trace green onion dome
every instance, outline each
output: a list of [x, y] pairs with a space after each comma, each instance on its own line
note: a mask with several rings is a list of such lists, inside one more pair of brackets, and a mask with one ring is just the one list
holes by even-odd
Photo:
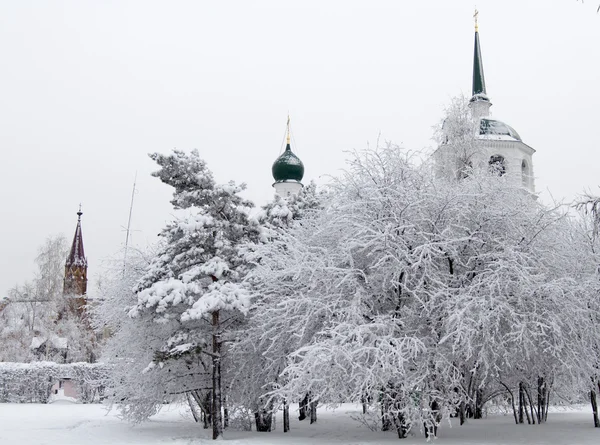
[[304, 173], [304, 166], [301, 160], [292, 152], [290, 144], [288, 143], [285, 150], [275, 161], [272, 166], [272, 175], [276, 182], [295, 181], [299, 182], [302, 180]]

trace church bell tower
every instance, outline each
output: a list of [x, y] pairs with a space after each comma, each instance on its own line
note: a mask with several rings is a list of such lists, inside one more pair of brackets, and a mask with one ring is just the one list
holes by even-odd
[[70, 252], [65, 263], [65, 271], [63, 292], [65, 296], [72, 296], [81, 297], [84, 303], [87, 290], [87, 260], [85, 256], [84, 249], [81, 225], [81, 218], [82, 214], [81, 207], [77, 213], [78, 218], [75, 232]]
[[[464, 140], [454, 140], [450, 128], [434, 154], [434, 161], [437, 174], [449, 178], [459, 179], [465, 176], [466, 167], [481, 170], [486, 170], [496, 175], [501, 176], [530, 193], [534, 195], [535, 191], [532, 156], [536, 151], [524, 142], [515, 129], [504, 122], [491, 116], [490, 111], [491, 103], [486, 90], [481, 47], [479, 35], [478, 12], [475, 10], [475, 31], [472, 88], [472, 95], [469, 101], [470, 116], [466, 125], [471, 126], [473, 138], [469, 138], [466, 144]], [[463, 131], [458, 134], [471, 134], [469, 128], [467, 132]]]

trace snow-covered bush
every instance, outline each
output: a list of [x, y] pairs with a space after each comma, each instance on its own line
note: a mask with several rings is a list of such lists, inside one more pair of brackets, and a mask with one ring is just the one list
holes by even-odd
[[103, 395], [104, 389], [110, 370], [106, 365], [99, 363], [92, 364], [85, 362], [62, 364], [51, 362], [16, 363], [12, 362], [0, 362], [0, 403], [47, 403], [50, 396], [52, 386], [61, 379], [68, 379], [75, 384], [78, 392], [78, 400], [84, 403], [88, 403], [99, 400]]

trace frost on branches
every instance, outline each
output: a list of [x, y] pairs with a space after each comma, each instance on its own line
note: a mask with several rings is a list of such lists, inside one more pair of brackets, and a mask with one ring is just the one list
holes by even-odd
[[[289, 404], [280, 398], [265, 397], [265, 390], [280, 386], [279, 375], [285, 362], [286, 355], [289, 351], [288, 340], [269, 345], [261, 339], [266, 325], [274, 332], [285, 332], [287, 328], [285, 319], [278, 320], [270, 319], [269, 314], [262, 311], [265, 306], [277, 303], [286, 289], [287, 283], [280, 283], [279, 290], [266, 294], [261, 286], [250, 275], [245, 284], [255, 297], [251, 315], [239, 335], [239, 340], [233, 347], [233, 359], [236, 363], [235, 383], [231, 401], [244, 407], [254, 414], [257, 431], [271, 431], [274, 413], [283, 402], [284, 416], [284, 432], [289, 431]], [[307, 186], [302, 188], [298, 194], [285, 199], [276, 194], [274, 199], [263, 207], [257, 218], [263, 227], [261, 243], [246, 245], [246, 258], [253, 263], [262, 264], [265, 253], [272, 256], [274, 252], [288, 248], [282, 238], [287, 231], [302, 224], [309, 224], [323, 208], [323, 202], [328, 198], [324, 192], [317, 193], [316, 184], [312, 182]], [[306, 401], [300, 405], [300, 420], [304, 419], [306, 412]], [[316, 417], [316, 405], [313, 414], [313, 421]], [[266, 244], [271, 247], [267, 249], [262, 244]]]
[[137, 300], [130, 310], [128, 315], [134, 319], [147, 360], [141, 373], [152, 377], [158, 387], [149, 390], [162, 392], [165, 399], [177, 393], [191, 393], [212, 424], [214, 439], [222, 435], [221, 407], [227, 376], [226, 343], [232, 340], [229, 334], [249, 308], [249, 293], [239, 284], [246, 273], [246, 264], [240, 254], [240, 247], [245, 243], [259, 240], [259, 224], [248, 217], [252, 204], [239, 196], [245, 185], [230, 183], [222, 185], [216, 184], [211, 173], [196, 150], [188, 154], [175, 150], [171, 155], [153, 154], [149, 156], [161, 167], [153, 175], [174, 188], [172, 204], [177, 212], [177, 218], [161, 232], [163, 245], [135, 286]]
[[570, 394], [588, 386], [598, 360], [590, 358], [590, 340], [597, 329], [592, 321], [591, 295], [585, 282], [593, 271], [586, 264], [585, 238], [575, 222], [556, 209], [546, 208], [527, 192], [495, 174], [474, 171], [458, 180], [435, 179], [426, 165], [414, 166], [406, 152], [392, 146], [355, 154], [345, 175], [333, 185], [328, 206], [314, 217], [281, 232], [277, 238], [256, 248], [256, 266], [248, 278], [256, 295], [246, 342], [260, 351], [260, 366], [249, 367], [248, 379], [254, 380], [266, 400], [297, 401], [309, 393], [312, 400], [331, 403], [359, 401], [376, 406], [383, 429], [395, 428], [402, 438], [414, 427], [434, 436], [442, 416], [481, 417], [485, 403], [500, 394], [512, 401], [516, 422], [523, 421], [523, 413], [531, 423], [545, 422], [550, 391]]
[[94, 334], [89, 328], [89, 321], [86, 315], [79, 312], [75, 309], [72, 296], [63, 294], [64, 263], [68, 253], [69, 246], [64, 236], [60, 235], [47, 238], [39, 250], [35, 260], [36, 272], [32, 280], [9, 290], [7, 298], [0, 300], [0, 362], [29, 362], [42, 360], [63, 363], [82, 361], [95, 362], [98, 348]]

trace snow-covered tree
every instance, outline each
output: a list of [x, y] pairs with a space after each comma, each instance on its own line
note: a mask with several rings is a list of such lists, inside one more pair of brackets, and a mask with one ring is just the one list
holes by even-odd
[[[286, 329], [276, 320], [264, 316], [262, 309], [270, 300], [273, 305], [280, 297], [279, 293], [265, 293], [263, 288], [253, 286], [252, 280], [245, 282], [259, 303], [255, 304], [247, 322], [242, 326], [238, 341], [235, 345], [233, 359], [237, 363], [236, 384], [236, 391], [232, 400], [250, 409], [255, 415], [256, 427], [258, 431], [271, 431], [272, 417], [280, 402], [284, 403], [284, 432], [289, 431], [289, 405], [287, 401], [273, 400], [264, 396], [265, 387], [274, 388], [279, 386], [278, 376], [282, 369], [283, 362], [273, 364], [272, 350], [266, 350], [264, 342], [256, 341], [256, 336], [265, 329], [272, 330]], [[264, 243], [285, 248], [280, 242], [281, 234], [293, 227], [305, 223], [314, 218], [322, 209], [326, 194], [322, 192], [317, 192], [316, 184], [312, 182], [298, 193], [285, 199], [276, 194], [274, 199], [264, 206], [258, 215], [258, 219], [264, 229], [261, 244], [248, 244], [246, 258], [252, 262], [261, 262], [262, 249], [259, 245]], [[306, 409], [305, 404], [301, 404], [300, 420], [304, 419]], [[287, 344], [283, 343], [278, 346], [286, 350]]]
[[[160, 165], [160, 170], [153, 174], [166, 184], [175, 188], [172, 202], [178, 217], [161, 232], [163, 245], [135, 286], [137, 300], [129, 312], [134, 322], [131, 326], [142, 343], [136, 361], [145, 358], [144, 381], [154, 381], [155, 387], [144, 390], [155, 392], [154, 403], [158, 403], [161, 397], [167, 398], [177, 393], [210, 394], [210, 415], [215, 439], [222, 435], [222, 398], [221, 389], [226, 382], [225, 356], [228, 342], [233, 340], [229, 334], [249, 308], [249, 294], [239, 285], [246, 272], [246, 264], [240, 253], [240, 247], [247, 242], [259, 240], [259, 224], [248, 216], [252, 204], [239, 196], [245, 185], [216, 184], [211, 173], [195, 150], [188, 154], [175, 150], [171, 155], [153, 154], [149, 156]], [[135, 411], [136, 400], [127, 400], [127, 404]], [[152, 413], [152, 409], [146, 409], [142, 417]]]
[[382, 412], [384, 428], [394, 425], [402, 438], [413, 425], [423, 425], [427, 433], [434, 433], [441, 415], [461, 410], [480, 417], [485, 400], [520, 387], [530, 400], [527, 405], [539, 421], [544, 419], [549, 386], [568, 379], [581, 381], [586, 372], [585, 353], [589, 313], [583, 297], [585, 290], [578, 279], [568, 218], [561, 212], [546, 208], [524, 190], [485, 170], [474, 171], [460, 181], [432, 177], [426, 166], [414, 166], [406, 152], [391, 146], [355, 155], [345, 176], [334, 185], [330, 204], [314, 218], [290, 228], [277, 239], [258, 248], [256, 267], [249, 277], [257, 293], [251, 337], [263, 355], [265, 372], [273, 377], [265, 392], [291, 400], [310, 392], [315, 400], [331, 402], [372, 400]]
[[[0, 360], [5, 361], [25, 362], [40, 359], [60, 362], [91, 361], [96, 351], [93, 334], [88, 328], [87, 322], [77, 313], [69, 309], [70, 298], [63, 294], [64, 265], [68, 252], [68, 243], [62, 235], [47, 238], [39, 250], [35, 261], [37, 268], [34, 278], [30, 281], [16, 286], [9, 291], [0, 308]], [[32, 346], [42, 346], [43, 352], [34, 353]]]
[[478, 131], [478, 122], [474, 117], [468, 100], [465, 96], [453, 97], [444, 111], [444, 117], [440, 123], [434, 127], [434, 134], [433, 138], [439, 147], [434, 156], [436, 160], [436, 175], [447, 178], [454, 177], [461, 179], [471, 174], [473, 169], [478, 167], [477, 163], [481, 152], [481, 146], [475, 138]]
[[589, 327], [584, 331], [588, 334], [587, 339], [589, 353], [587, 359], [591, 369], [591, 374], [588, 383], [589, 387], [583, 389], [588, 390], [593, 413], [594, 427], [600, 427], [600, 420], [597, 399], [597, 395], [600, 391], [600, 288], [599, 284], [600, 272], [600, 237], [598, 236], [600, 227], [600, 197], [586, 192], [575, 202], [574, 206], [579, 212], [578, 230], [571, 231], [575, 234], [579, 234], [579, 241], [577, 251], [580, 255], [572, 262], [578, 265], [575, 269], [579, 272], [586, 271], [584, 275], [580, 273], [579, 277], [587, 292], [587, 305], [589, 316]]

